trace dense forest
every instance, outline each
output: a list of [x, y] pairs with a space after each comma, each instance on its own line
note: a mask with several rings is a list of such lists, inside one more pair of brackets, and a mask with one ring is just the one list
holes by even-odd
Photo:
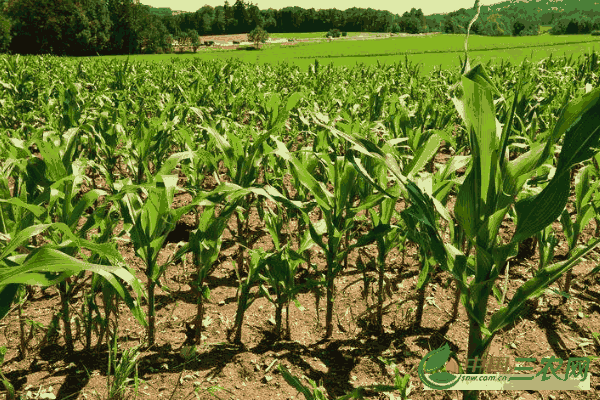
[[[195, 12], [175, 13], [169, 8], [155, 8], [141, 4], [135, 0], [0, 0], [0, 52], [31, 54], [81, 55], [156, 53], [172, 51], [174, 42], [200, 46], [199, 37], [203, 35], [247, 33], [258, 26], [271, 33], [279, 32], [292, 33], [337, 30], [344, 31], [423, 33], [427, 32], [464, 33], [477, 9], [461, 9], [448, 14], [436, 14], [425, 16], [420, 9], [413, 8], [401, 16], [390, 12], [368, 8], [330, 9], [320, 10], [291, 7], [261, 10], [257, 5], [238, 0], [231, 6], [226, 0], [223, 6], [204, 6]], [[472, 33], [480, 35], [502, 36], [540, 35], [540, 26], [553, 26], [549, 34], [584, 34], [600, 29], [600, 7], [595, 0], [531, 0], [527, 1], [507, 1], [490, 6], [482, 6], [479, 18], [472, 27]]]

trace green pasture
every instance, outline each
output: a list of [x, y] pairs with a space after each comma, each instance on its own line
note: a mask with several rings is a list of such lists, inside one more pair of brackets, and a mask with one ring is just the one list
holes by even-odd
[[[422, 64], [421, 73], [426, 74], [435, 68], [448, 69], [457, 68], [459, 64], [459, 56], [464, 58], [464, 35], [453, 35], [439, 34], [430, 36], [410, 37], [397, 37], [385, 39], [365, 40], [358, 41], [342, 40], [318, 43], [299, 43], [294, 45], [268, 44], [259, 50], [224, 50], [216, 49], [204, 50], [194, 54], [136, 55], [134, 59], [142, 61], [163, 62], [171, 59], [193, 57], [205, 59], [226, 59], [235, 57], [247, 62], [260, 64], [286, 62], [305, 67], [313, 63], [316, 58], [324, 65], [331, 64], [338, 66], [371, 65], [378, 62], [390, 64], [405, 60], [408, 56], [409, 62]], [[555, 36], [549, 35], [526, 37], [491, 37], [472, 35], [469, 39], [469, 50], [472, 63], [480, 63], [508, 61], [518, 64], [526, 58], [535, 62], [552, 55], [559, 56], [577, 56], [596, 49], [600, 38], [589, 35], [567, 35]], [[125, 58], [128, 56], [110, 56], [109, 57]]]

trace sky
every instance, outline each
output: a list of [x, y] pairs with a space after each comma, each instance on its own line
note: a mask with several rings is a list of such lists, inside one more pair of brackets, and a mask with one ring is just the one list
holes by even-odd
[[[389, 11], [393, 13], [401, 15], [412, 8], [421, 8], [425, 15], [429, 15], [435, 13], [448, 13], [463, 8], [471, 8], [474, 4], [474, 0], [422, 0], [409, 2], [400, 0], [371, 0], [366, 2], [357, 0], [253, 0], [247, 1], [256, 5], [261, 9], [266, 9], [270, 8], [279, 9], [296, 6], [307, 9], [311, 8], [322, 9], [335, 8], [341, 10], [354, 7], [361, 8], [370, 8]], [[213, 7], [223, 5], [225, 0], [140, 0], [140, 3], [152, 6], [156, 8], [163, 7], [168, 7], [174, 10], [186, 11], [193, 12], [201, 8], [205, 5], [209, 5]], [[500, 2], [502, 0], [481, 0], [481, 5], [489, 5]], [[234, 4], [236, 0], [229, 0], [230, 5]]]

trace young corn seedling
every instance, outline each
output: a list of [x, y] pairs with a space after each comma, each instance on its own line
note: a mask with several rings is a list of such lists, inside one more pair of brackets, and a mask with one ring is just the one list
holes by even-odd
[[[127, 349], [123, 351], [120, 359], [117, 363], [118, 352], [117, 331], [115, 330], [112, 341], [108, 346], [108, 365], [107, 378], [108, 400], [121, 400], [129, 397], [125, 394], [129, 382], [134, 381], [134, 398], [137, 398], [139, 387], [142, 380], [138, 378], [138, 368], [137, 359], [139, 355], [140, 345]], [[133, 372], [135, 378], [130, 378]], [[111, 381], [111, 368], [113, 371]]]
[[[400, 245], [408, 238], [419, 244], [423, 263], [417, 286], [420, 297], [419, 307], [417, 311], [417, 326], [420, 322], [424, 300], [425, 288], [429, 275], [431, 249], [428, 239], [431, 233], [429, 227], [420, 225], [419, 213], [413, 205], [399, 215], [404, 222], [402, 228], [390, 225], [392, 216], [395, 211], [396, 202], [401, 192], [406, 200], [412, 200], [404, 188], [388, 176], [389, 170], [384, 163], [373, 160], [369, 157], [364, 157], [360, 161], [354, 158], [353, 163], [362, 175], [369, 188], [374, 191], [369, 196], [382, 196], [384, 192], [390, 197], [386, 197], [379, 206], [380, 210], [377, 214], [373, 208], [368, 209], [373, 223], [376, 228], [382, 225], [389, 227], [389, 231], [383, 236], [377, 239], [378, 249], [378, 258], [377, 267], [379, 272], [378, 283], [379, 287], [378, 296], [378, 328], [381, 333], [383, 328], [381, 323], [382, 311], [384, 270], [387, 253], [391, 248]], [[421, 136], [413, 151], [413, 155], [409, 157], [404, 156], [393, 146], [400, 141], [393, 138], [384, 143], [381, 151], [401, 161], [405, 161], [401, 173], [406, 175], [410, 181], [418, 178], [419, 186], [432, 195], [435, 187], [435, 196], [432, 200], [439, 203], [438, 198], [444, 200], [453, 185], [452, 181], [448, 184], [445, 180], [460, 164], [451, 159], [450, 167], [446, 167], [443, 174], [434, 174], [423, 171], [426, 166], [432, 162], [442, 142], [442, 137], [439, 131], [430, 131], [425, 135]], [[374, 146], [372, 142], [364, 140], [365, 147]], [[349, 139], [351, 131], [346, 124], [345, 128]], [[377, 178], [377, 184], [374, 184], [373, 178]], [[449, 214], [444, 217], [450, 221]], [[359, 148], [356, 143], [353, 148]], [[443, 209], [440, 203], [439, 209]], [[335, 135], [339, 132], [334, 130]], [[363, 200], [368, 203], [368, 199]]]
[[[343, 268], [343, 261], [351, 250], [370, 244], [387, 231], [387, 226], [381, 225], [367, 234], [358, 237], [356, 243], [341, 250], [346, 232], [352, 230], [357, 213], [374, 206], [383, 200], [383, 196], [374, 196], [354, 208], [353, 203], [354, 198], [353, 191], [357, 181], [357, 173], [355, 168], [347, 158], [342, 156], [319, 154], [318, 157], [326, 172], [325, 176], [327, 180], [333, 187], [333, 194], [328, 190], [326, 184], [317, 180], [314, 176], [310, 174], [294, 155], [292, 155], [284, 144], [277, 140], [277, 153], [289, 163], [292, 174], [297, 182], [310, 190], [323, 217], [319, 222], [315, 223], [311, 220], [307, 209], [303, 209], [303, 219], [309, 230], [312, 241], [323, 250], [326, 260], [327, 307], [326, 316], [326, 330], [325, 337], [331, 337], [333, 330], [334, 280]], [[327, 242], [323, 241], [326, 234]]]
[[[282, 106], [280, 96], [276, 94], [271, 95], [266, 105], [266, 110], [269, 114], [269, 120], [265, 122], [266, 131], [258, 132], [252, 128], [241, 126], [236, 131], [222, 121], [221, 128], [205, 127], [221, 157], [224, 165], [227, 169], [232, 183], [243, 188], [248, 188], [256, 186], [261, 170], [264, 170], [264, 159], [268, 148], [267, 141], [277, 130], [282, 128], [291, 110], [296, 106], [302, 95], [294, 92], [289, 98], [286, 104]], [[249, 226], [249, 217], [251, 208], [258, 199], [251, 190], [246, 196], [237, 200], [238, 211], [236, 215], [237, 229], [234, 235], [241, 247], [236, 261], [239, 275], [243, 275], [244, 255], [245, 249], [250, 248], [259, 237], [251, 238]], [[248, 135], [252, 136], [252, 140], [248, 140]], [[218, 163], [216, 156], [214, 164]], [[257, 207], [262, 207], [259, 203]]]
[[[214, 268], [214, 264], [218, 257], [222, 243], [222, 236], [230, 217], [235, 211], [239, 202], [250, 194], [258, 198], [262, 196], [275, 202], [279, 202], [289, 207], [298, 207], [298, 205], [291, 202], [281, 195], [276, 189], [269, 186], [246, 189], [231, 183], [223, 183], [206, 195], [213, 204], [203, 203], [206, 207], [200, 219], [198, 229], [192, 232], [189, 244], [183, 246], [176, 254], [174, 259], [178, 259], [188, 251], [192, 251], [195, 264], [197, 268], [197, 273], [195, 285], [198, 293], [198, 310], [195, 323], [195, 340], [196, 344], [200, 342], [203, 310], [203, 297], [207, 298], [209, 294], [208, 289], [203, 285], [205, 280]], [[249, 300], [249, 291], [259, 280], [258, 274], [263, 267], [254, 254], [250, 259], [248, 276], [244, 279], [238, 273], [239, 287], [238, 308], [236, 314], [235, 324], [229, 333], [235, 332], [234, 343], [241, 344], [242, 324], [245, 312], [254, 300]], [[214, 215], [215, 205], [224, 199], [226, 204], [217, 217]]]
[[553, 261], [555, 249], [559, 242], [559, 241], [555, 234], [554, 234], [553, 226], [549, 225], [537, 234], [538, 247], [539, 257], [538, 271], [542, 271]]
[[261, 279], [260, 275], [265, 267], [264, 252], [261, 248], [257, 250], [250, 250], [250, 256], [247, 276], [244, 278], [238, 275], [238, 279], [240, 283], [238, 303], [234, 325], [229, 333], [234, 333], [233, 343], [237, 345], [242, 345], [242, 329], [245, 313], [259, 295], [252, 298], [250, 296], [250, 291], [253, 286], [259, 283]]
[[[288, 384], [290, 385], [303, 395], [306, 400], [329, 400], [329, 396], [326, 394], [326, 390], [310, 378], [302, 377], [308, 381], [312, 388], [307, 387], [302, 384], [300, 379], [295, 376], [283, 365], [279, 364], [277, 368], [281, 373]], [[398, 387], [399, 390], [401, 386], [383, 385], [370, 385], [363, 387], [361, 386], [353, 390], [347, 394], [336, 398], [336, 400], [363, 399], [367, 396], [377, 395], [377, 393], [393, 392]], [[408, 389], [408, 393], [410, 393], [410, 389]], [[404, 382], [400, 381], [401, 385]], [[401, 397], [404, 399], [407, 397]]]
[[[175, 256], [176, 260], [191, 250], [193, 257], [193, 262], [196, 268], [196, 279], [193, 283], [197, 297], [197, 312], [194, 324], [194, 343], [199, 345], [202, 334], [202, 324], [204, 312], [204, 299], [207, 299], [210, 294], [209, 289], [204, 284], [207, 278], [213, 271], [221, 249], [222, 243], [222, 236], [230, 217], [235, 209], [235, 204], [230, 204], [217, 215], [215, 215], [215, 206], [206, 206], [199, 220], [199, 224], [197, 229], [191, 232], [189, 243], [183, 246]], [[218, 193], [219, 189], [214, 190]]]
[[[7, 393], [6, 396], [6, 400], [16, 400], [16, 396], [15, 391], [13, 386], [10, 382], [4, 375], [0, 369], [0, 378], [2, 378], [2, 383]], [[7, 349], [5, 346], [1, 346], [0, 349], [0, 368], [4, 362], [4, 359]]]
[[[563, 231], [567, 239], [568, 247], [567, 259], [577, 250], [578, 239], [583, 230], [594, 217], [595, 213], [592, 201], [592, 197], [600, 185], [600, 179], [595, 182], [591, 182], [591, 165], [585, 165], [579, 172], [576, 177], [575, 186], [576, 199], [575, 203], [576, 221], [573, 223], [566, 207], [562, 213], [560, 219], [563, 227]], [[572, 278], [572, 270], [569, 270], [566, 275], [563, 290], [565, 296], [569, 295]], [[568, 296], [563, 298], [563, 303], [567, 302]]]
[[275, 319], [275, 336], [279, 341], [282, 337], [282, 313], [284, 306], [286, 309], [286, 329], [285, 338], [290, 340], [291, 334], [289, 320], [289, 302], [293, 300], [298, 308], [302, 310], [302, 307], [295, 297], [301, 287], [295, 285], [295, 278], [298, 267], [301, 263], [306, 261], [301, 255], [311, 243], [307, 240], [303, 241], [304, 247], [300, 247], [297, 252], [292, 250], [289, 243], [281, 243], [280, 239], [283, 226], [283, 220], [280, 214], [276, 214], [268, 208], [264, 215], [267, 228], [274, 242], [275, 248], [275, 252], [269, 252], [261, 251], [261, 257], [264, 263], [264, 272], [260, 274], [260, 278], [269, 285], [277, 298], [272, 298], [269, 289], [264, 285], [260, 285], [260, 289], [263, 295], [276, 306]]
[[[186, 206], [175, 209], [171, 208], [177, 184], [178, 175], [168, 175], [167, 171], [171, 171], [181, 159], [190, 157], [190, 153], [176, 153], [169, 158], [158, 173], [154, 182], [141, 185], [131, 185], [123, 186], [118, 194], [110, 196], [109, 200], [118, 201], [125, 221], [125, 230], [130, 232], [132, 242], [137, 255], [143, 260], [146, 265], [145, 273], [148, 279], [148, 338], [149, 346], [153, 346], [155, 339], [155, 300], [154, 291], [159, 279], [173, 260], [169, 259], [162, 265], [157, 264], [158, 256], [168, 235], [175, 227], [178, 220], [204, 199], [203, 195], [199, 196]], [[139, 189], [145, 189], [147, 198], [144, 203], [136, 193]]]

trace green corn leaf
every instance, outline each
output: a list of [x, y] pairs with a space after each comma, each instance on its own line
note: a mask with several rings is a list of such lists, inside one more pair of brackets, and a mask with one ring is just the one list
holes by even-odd
[[39, 206], [32, 204], [27, 204], [22, 200], [18, 198], [9, 198], [7, 199], [0, 199], [0, 202], [10, 204], [16, 207], [24, 208], [32, 213], [39, 218], [45, 211], [44, 207]]
[[331, 210], [334, 197], [326, 188], [322, 183], [317, 181], [298, 160], [297, 158], [290, 154], [284, 144], [277, 140], [277, 149], [275, 153], [281, 156], [292, 165], [298, 176], [300, 183], [309, 190], [323, 211], [327, 211]]
[[407, 167], [403, 171], [406, 176], [411, 180], [414, 180], [414, 176], [418, 173], [422, 171], [423, 167], [436, 155], [443, 139], [438, 134], [432, 134], [427, 140], [425, 144], [417, 148], [416, 152], [414, 155], [413, 159]]
[[315, 396], [311, 393], [310, 389], [306, 387], [301, 383], [299, 379], [294, 376], [288, 371], [286, 367], [279, 363], [278, 368], [279, 370], [288, 384], [289, 384], [304, 395], [307, 400], [316, 400]]
[[285, 110], [287, 114], [288, 113], [295, 107], [296, 107], [299, 101], [303, 98], [304, 94], [301, 92], [295, 92], [288, 98]]
[[497, 88], [492, 81], [488, 74], [483, 65], [479, 64], [463, 75], [468, 79], [476, 83], [480, 86], [488, 90], [493, 94], [500, 96], [502, 96], [501, 92]]
[[530, 237], [544, 228], [558, 218], [564, 209], [568, 200], [570, 188], [570, 179], [568, 174], [555, 175], [548, 185], [544, 188], [540, 194], [523, 199], [515, 204], [515, 209], [517, 213], [517, 228], [512, 239], [513, 242], [520, 242]]
[[312, 246], [316, 244], [312, 239], [310, 232], [311, 231], [305, 231], [302, 237], [298, 251], [298, 252], [302, 253], [307, 250], [311, 248], [312, 248]]
[[356, 170], [351, 163], [347, 162], [343, 157], [338, 157], [335, 168], [339, 171], [337, 175], [339, 180], [335, 184], [335, 206], [339, 213], [341, 213], [347, 204], [351, 203], [352, 199], [350, 197], [352, 192], [355, 188], [357, 175]]
[[[102, 265], [85, 262], [69, 256], [57, 250], [45, 246], [40, 248], [23, 262], [21, 266], [8, 269], [0, 272], [0, 318], [5, 316], [16, 292], [13, 287], [24, 284], [47, 286], [51, 286], [63, 281], [67, 278], [83, 271], [90, 271], [100, 275], [108, 281], [130, 308], [140, 323], [146, 326], [144, 314], [138, 303], [133, 301], [126, 287], [114, 277], [118, 276], [130, 284], [137, 283], [134, 287], [140, 299], [143, 295], [141, 286], [135, 277], [125, 268], [106, 265]], [[15, 293], [10, 297], [11, 292]]]
[[553, 138], [559, 138], [564, 134], [564, 140], [555, 174], [553, 178], [540, 194], [524, 199], [515, 205], [518, 217], [516, 230], [512, 240], [518, 242], [530, 237], [550, 224], [560, 216], [567, 203], [570, 190], [570, 171], [573, 166], [592, 157], [600, 143], [600, 89], [597, 89], [566, 105], [553, 131]]
[[168, 176], [172, 174], [175, 168], [182, 160], [187, 159], [193, 159], [195, 156], [194, 152], [188, 151], [182, 152], [171, 154], [168, 159], [163, 163], [159, 171], [154, 176]]
[[457, 171], [459, 169], [464, 167], [468, 165], [471, 160], [471, 156], [463, 156], [455, 155], [449, 159], [441, 169], [437, 172], [439, 175], [439, 180], [443, 182], [449, 179], [450, 175]]
[[543, 164], [549, 152], [550, 146], [549, 142], [545, 143], [535, 143], [531, 145], [531, 149], [517, 158], [504, 164], [504, 169], [503, 170], [504, 176], [503, 189], [506, 194], [510, 196], [516, 196], [521, 190], [524, 184], [535, 172], [536, 168]]
[[378, 194], [373, 194], [362, 200], [357, 207], [353, 207], [349, 210], [355, 215], [364, 210], [371, 210], [383, 201], [388, 200], [392, 200], [381, 193], [376, 193]]
[[591, 165], [587, 165], [581, 169], [577, 175], [575, 181], [575, 188], [576, 200], [575, 202], [576, 210], [582, 210], [584, 204], [589, 203], [592, 194], [595, 187], [592, 189], [590, 180], [591, 176]]
[[53, 225], [51, 224], [41, 224], [28, 227], [22, 230], [15, 235], [12, 239], [7, 246], [4, 247], [0, 253], [0, 260], [2, 260], [10, 255], [10, 253], [19, 247], [29, 242], [29, 239], [43, 232]]
[[560, 221], [563, 227], [564, 234], [567, 238], [569, 247], [570, 249], [574, 247], [575, 235], [573, 224], [568, 210], [565, 208], [562, 213], [560, 217]]
[[507, 306], [501, 309], [492, 315], [488, 328], [490, 332], [494, 333], [516, 320], [523, 310], [527, 300], [540, 296], [548, 287], [565, 273], [579, 263], [580, 259], [589, 253], [600, 244], [600, 238], [595, 238], [590, 241], [587, 246], [576, 251], [568, 260], [550, 265], [537, 273], [534, 277], [530, 279], [517, 289], [517, 291]]
[[578, 211], [576, 222], [573, 225], [573, 229], [577, 234], [577, 238], [578, 238], [590, 221], [596, 217], [597, 215], [592, 205], [588, 203], [583, 208]]
[[474, 239], [481, 225], [478, 192], [478, 188], [477, 181], [475, 177], [476, 173], [474, 170], [471, 170], [464, 181], [458, 192], [455, 205], [454, 212], [457, 220], [469, 239]]
[[352, 154], [350, 161], [360, 176], [361, 176], [365, 179], [379, 191], [384, 194], [391, 198], [398, 197], [390, 194], [388, 190], [383, 188], [381, 185], [374, 180], [364, 166], [360, 158], [356, 157]]
[[382, 238], [390, 232], [392, 228], [392, 226], [385, 224], [379, 224], [367, 234], [359, 236], [356, 243], [352, 244], [346, 249], [338, 254], [337, 255], [336, 260], [340, 261], [344, 259], [346, 255], [350, 253], [354, 249], [366, 246]]
[[79, 219], [85, 211], [87, 209], [101, 196], [107, 195], [106, 191], [98, 189], [93, 189], [88, 192], [84, 194], [80, 200], [77, 203], [71, 212], [68, 219], [67, 224], [71, 229], [75, 229]]
[[36, 143], [38, 147], [43, 158], [43, 162], [46, 167], [46, 176], [50, 181], [55, 182], [68, 175], [67, 171], [64, 165], [60, 156], [58, 148], [55, 145], [40, 138]]
[[469, 75], [463, 77], [464, 98], [467, 126], [470, 131], [470, 144], [476, 183], [479, 207], [482, 211], [489, 199], [495, 197], [495, 191], [494, 184], [499, 153], [499, 142], [501, 134], [497, 124], [495, 109], [492, 97], [492, 90], [486, 85], [481, 84], [481, 78], [484, 71], [475, 67]]

